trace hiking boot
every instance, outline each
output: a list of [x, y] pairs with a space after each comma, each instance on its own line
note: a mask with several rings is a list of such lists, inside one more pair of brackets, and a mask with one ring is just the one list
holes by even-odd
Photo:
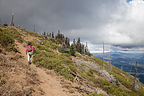
[[28, 64], [30, 65], [31, 63], [29, 60]]

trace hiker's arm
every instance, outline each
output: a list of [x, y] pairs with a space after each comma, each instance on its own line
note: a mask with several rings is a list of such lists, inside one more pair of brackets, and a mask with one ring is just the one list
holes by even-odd
[[34, 56], [35, 51], [33, 46], [32, 48], [33, 52], [32, 50]]

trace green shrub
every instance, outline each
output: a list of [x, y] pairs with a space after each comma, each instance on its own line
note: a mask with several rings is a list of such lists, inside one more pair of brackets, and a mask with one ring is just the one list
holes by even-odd
[[93, 81], [95, 85], [93, 86], [98, 87], [99, 87], [106, 91], [109, 95], [110, 94], [117, 96], [139, 96], [135, 93], [130, 91], [128, 91], [117, 86], [111, 83], [106, 80], [105, 80], [98, 78], [96, 79], [91, 79], [91, 81]]
[[13, 38], [13, 39], [18, 40], [18, 42], [22, 43], [24, 41], [22, 37], [21, 38], [21, 34], [15, 29], [11, 28], [4, 28], [3, 31], [6, 35], [7, 34]]
[[3, 26], [8, 26], [8, 24], [3, 24]]
[[115, 82], [118, 87], [120, 86], [120, 83], [117, 79], [116, 82]]
[[19, 42], [23, 42], [23, 40], [19, 32], [18, 33], [15, 29], [9, 28], [0, 28], [1, 29], [0, 32], [0, 42], [1, 46], [5, 48], [7, 52], [8, 51], [12, 51], [17, 52], [17, 50], [14, 45], [15, 39], [19, 41]]
[[26, 32], [28, 34], [33, 35], [31, 36], [41, 37], [38, 33], [32, 32], [24, 29], [20, 29]]
[[1, 28], [1, 29], [0, 33], [1, 31], [2, 35], [6, 35], [10, 37], [15, 40], [19, 40], [17, 41], [21, 43], [25, 40], [23, 40], [20, 33], [16, 31], [18, 30], [12, 28], [6, 27], [8, 28]]
[[51, 41], [45, 41], [45, 46], [54, 50], [54, 49], [58, 49], [59, 47], [57, 44]]
[[87, 74], [83, 73], [79, 73], [81, 77], [82, 76], [84, 78], [88, 77], [87, 76]]
[[68, 57], [70, 57], [70, 54], [66, 53], [62, 53], [61, 56]]
[[71, 72], [76, 72], [77, 68], [73, 65], [73, 63], [72, 59], [71, 59], [69, 54], [65, 53], [63, 53], [60, 55], [58, 55], [52, 51], [47, 47], [47, 43], [46, 45], [38, 45], [35, 53], [36, 53], [33, 59], [34, 64], [36, 64], [36, 66], [42, 66], [51, 70], [53, 70], [63, 76], [67, 79], [71, 80], [72, 82], [74, 78], [73, 76], [70, 72], [69, 70], [73, 71]]
[[71, 56], [75, 56], [75, 51], [73, 46], [70, 47], [70, 52], [69, 52]]
[[132, 79], [133, 78], [129, 79], [129, 81], [126, 81], [126, 78], [127, 76], [121, 74], [120, 70], [118, 68], [114, 68], [113, 72], [111, 72], [112, 75], [116, 77], [119, 82], [127, 88], [132, 90]]
[[105, 96], [102, 94], [98, 94], [95, 92], [91, 93], [87, 96]]
[[87, 73], [87, 75], [93, 77], [94, 71], [95, 70], [90, 69]]
[[76, 73], [77, 71], [77, 66], [76, 68], [73, 64], [69, 64], [68, 67], [71, 71]]
[[12, 35], [6, 34], [5, 33], [0, 31], [0, 43], [3, 47], [7, 47], [8, 45], [12, 45], [14, 43], [14, 39], [10, 36]]
[[12, 46], [7, 46], [6, 49], [6, 51], [9, 51], [18, 52], [18, 51], [15, 47], [14, 45], [10, 45]]
[[69, 55], [69, 50], [66, 48], [63, 47], [58, 50], [58, 51], [62, 53], [68, 53]]
[[80, 53], [76, 52], [75, 55], [76, 57], [80, 57], [81, 58], [82, 57]]
[[71, 49], [67, 48], [61, 47], [63, 48], [59, 48], [58, 51], [62, 53], [66, 53], [72, 56], [75, 56], [75, 50], [71, 48], [69, 48]]
[[59, 44], [59, 42], [53, 38], [50, 38], [50, 41], [54, 43]]
[[65, 78], [70, 80], [73, 81], [74, 79], [73, 75], [69, 73], [71, 72], [67, 71], [69, 70], [69, 67], [64, 67], [66, 68], [62, 68], [62, 70], [60, 72], [61, 75], [65, 77]]

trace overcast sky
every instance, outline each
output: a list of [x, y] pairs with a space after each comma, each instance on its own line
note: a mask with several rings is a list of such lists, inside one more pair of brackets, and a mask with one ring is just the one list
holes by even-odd
[[39, 32], [57, 32], [58, 29], [72, 39], [74, 38], [81, 37], [82, 41], [85, 42], [85, 41], [89, 42], [90, 51], [95, 52], [93, 51], [98, 51], [97, 43], [101, 43], [104, 42], [108, 44], [117, 45], [116, 47], [121, 49], [121, 50], [125, 49], [132, 50], [134, 49], [139, 50], [143, 50], [144, 44], [144, 9], [144, 1], [142, 0], [0, 0], [0, 22], [1, 24], [10, 22], [10, 20], [12, 12], [14, 12], [15, 16], [14, 20], [16, 25], [21, 25], [22, 27], [27, 29], [33, 31], [33, 27], [35, 24], [36, 28], [36, 31]]

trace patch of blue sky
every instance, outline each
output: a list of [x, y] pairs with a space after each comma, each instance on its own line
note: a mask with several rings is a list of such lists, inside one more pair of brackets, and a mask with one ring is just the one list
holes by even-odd
[[127, 2], [131, 2], [133, 0], [127, 0]]

